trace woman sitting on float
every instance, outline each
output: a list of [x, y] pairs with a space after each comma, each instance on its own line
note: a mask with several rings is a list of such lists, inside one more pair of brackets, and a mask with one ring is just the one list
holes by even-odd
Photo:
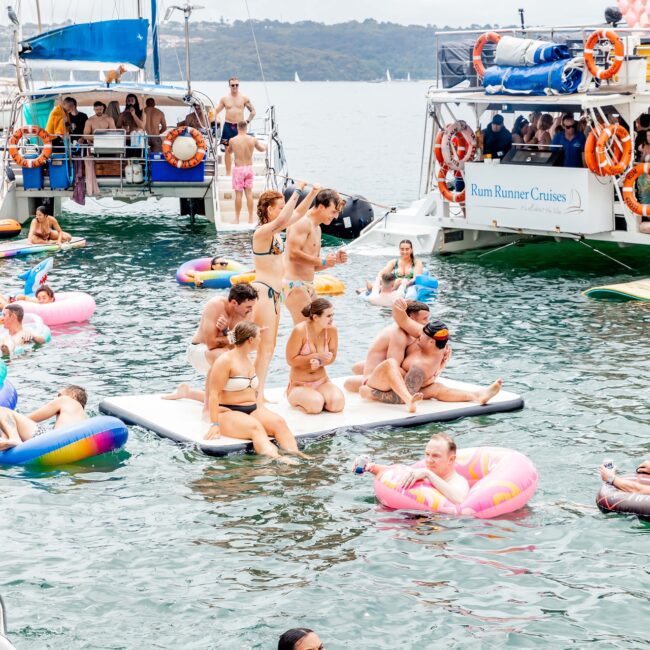
[[[210, 261], [210, 265], [209, 270], [216, 271], [225, 271], [230, 262], [221, 256], [215, 256]], [[196, 271], [191, 269], [186, 271], [186, 274], [190, 281], [194, 282], [195, 286], [199, 287], [203, 285], [203, 280], [201, 274], [206, 272], [204, 271]]]
[[28, 237], [29, 244], [42, 244], [54, 242], [60, 245], [71, 241], [71, 235], [63, 231], [55, 217], [48, 215], [48, 209], [44, 206], [40, 206], [36, 209], [35, 218], [31, 221]]
[[287, 391], [287, 397], [290, 404], [310, 414], [317, 414], [323, 411], [340, 412], [344, 409], [345, 401], [343, 393], [328, 377], [325, 367], [332, 364], [336, 359], [338, 347], [338, 336], [336, 327], [332, 325], [334, 312], [332, 304], [327, 299], [319, 298], [310, 303], [302, 312], [307, 321], [299, 323], [295, 326], [289, 338], [286, 349], [286, 358], [290, 368], [290, 379]]
[[259, 223], [252, 237], [252, 248], [255, 270], [255, 279], [252, 283], [258, 291], [258, 297], [253, 313], [253, 320], [261, 329], [261, 340], [255, 363], [255, 367], [259, 382], [259, 396], [263, 399], [266, 376], [275, 350], [280, 319], [282, 283], [284, 274], [283, 255], [283, 243], [279, 236], [289, 226], [305, 215], [316, 195], [322, 187], [314, 185], [299, 207], [295, 207], [306, 184], [302, 181], [297, 184], [297, 188], [286, 203], [283, 194], [273, 190], [266, 191], [260, 196], [257, 207]]
[[399, 247], [399, 257], [388, 262], [378, 275], [379, 278], [384, 273], [392, 273], [396, 281], [394, 287], [394, 291], [403, 285], [407, 285], [413, 281], [416, 276], [423, 274], [424, 269], [422, 261], [414, 257], [412, 241], [405, 239], [400, 242]]

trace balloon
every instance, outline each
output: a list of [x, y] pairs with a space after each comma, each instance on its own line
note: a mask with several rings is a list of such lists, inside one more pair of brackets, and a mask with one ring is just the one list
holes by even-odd
[[639, 27], [643, 28], [650, 27], [650, 0], [618, 0], [618, 6], [626, 22], [629, 27]]

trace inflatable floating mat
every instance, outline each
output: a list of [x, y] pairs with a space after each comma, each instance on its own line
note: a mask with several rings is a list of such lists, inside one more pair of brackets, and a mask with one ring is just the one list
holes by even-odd
[[[318, 415], [308, 415], [288, 404], [283, 386], [266, 390], [268, 397], [278, 402], [267, 404], [268, 408], [284, 417], [298, 440], [317, 439], [341, 429], [359, 428], [366, 429], [389, 426], [418, 426], [426, 423], [448, 421], [464, 417], [485, 415], [522, 409], [524, 403], [521, 396], [501, 390], [487, 405], [482, 406], [475, 403], [457, 403], [429, 400], [418, 402], [418, 412], [409, 415], [404, 405], [391, 405], [363, 400], [358, 394], [345, 391], [346, 407], [342, 413], [322, 413]], [[102, 401], [99, 406], [101, 412], [118, 417], [128, 424], [137, 424], [161, 436], [175, 441], [194, 445], [206, 454], [220, 455], [252, 449], [252, 445], [246, 441], [224, 437], [209, 441], [203, 440], [210, 424], [201, 419], [202, 405], [195, 400], [163, 400], [160, 395], [133, 395], [110, 398]], [[451, 380], [440, 380], [447, 385], [466, 389], [478, 387]], [[345, 378], [339, 378], [332, 380], [342, 389]]]
[[650, 301], [650, 279], [646, 279], [627, 283], [607, 285], [591, 288], [582, 293], [587, 297], [597, 299], [625, 301], [629, 300]]
[[4, 242], [0, 243], [0, 257], [11, 257], [21, 255], [26, 255], [35, 254], [43, 252], [54, 252], [61, 249], [72, 248], [76, 248], [85, 246], [86, 242], [85, 238], [76, 237], [66, 244], [60, 246], [56, 243], [40, 244], [32, 244], [26, 239]]

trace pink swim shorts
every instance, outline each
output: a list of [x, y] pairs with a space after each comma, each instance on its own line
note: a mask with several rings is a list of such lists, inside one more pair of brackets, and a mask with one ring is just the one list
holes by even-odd
[[245, 189], [251, 189], [253, 186], [253, 169], [251, 165], [246, 165], [244, 166], [234, 166], [232, 172], [232, 188], [236, 191], [242, 191]]

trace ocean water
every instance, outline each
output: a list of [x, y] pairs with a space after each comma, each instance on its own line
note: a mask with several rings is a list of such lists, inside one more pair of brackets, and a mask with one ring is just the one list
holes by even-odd
[[[650, 612], [649, 527], [635, 518], [602, 515], [595, 506], [598, 464], [606, 456], [628, 471], [649, 454], [648, 376], [650, 369], [647, 336], [650, 315], [647, 304], [593, 302], [579, 295], [586, 287], [648, 275], [650, 264], [639, 255], [632, 273], [578, 245], [539, 244], [492, 253], [426, 259], [443, 286], [430, 308], [450, 326], [454, 356], [445, 375], [484, 384], [502, 376], [506, 387], [525, 396], [523, 411], [410, 429], [348, 430], [309, 446], [314, 460], [283, 468], [251, 455], [212, 459], [132, 426], [125, 452], [44, 473], [18, 468], [0, 469], [0, 591], [7, 604], [10, 636], [19, 650], [274, 648], [280, 633], [294, 625], [317, 629], [328, 650], [350, 648], [482, 647], [634, 648], [643, 646]], [[99, 305], [91, 323], [57, 329], [52, 344], [10, 363], [10, 376], [20, 395], [19, 408], [27, 413], [71, 381], [88, 387], [92, 413], [103, 397], [131, 392], [167, 391], [181, 380], [198, 381], [183, 353], [209, 292], [179, 287], [173, 273], [183, 260], [214, 252], [250, 260], [247, 236], [218, 236], [205, 222], [195, 225], [155, 207], [124, 206], [105, 216], [86, 214], [62, 215], [64, 228], [88, 238], [89, 247], [56, 255], [51, 284], [58, 288], [88, 290]], [[292, 173], [393, 205], [416, 198], [426, 84], [270, 83]], [[531, 456], [540, 474], [539, 489], [527, 508], [506, 518], [486, 521], [415, 515], [383, 509], [374, 500], [371, 479], [349, 473], [351, 459], [362, 452], [381, 462], [418, 460], [429, 436], [438, 430], [453, 434], [460, 446], [506, 445]], [[341, 348], [332, 374], [346, 374], [388, 316], [360, 301], [352, 291], [386, 260], [356, 257], [335, 271], [349, 289], [334, 301]], [[0, 281], [6, 292], [20, 287], [15, 275], [40, 258], [2, 260]], [[286, 382], [282, 358], [290, 324], [285, 313], [271, 382]], [[250, 96], [259, 107], [266, 103], [262, 84], [250, 84]], [[208, 84], [205, 89], [215, 94], [221, 85]]]

